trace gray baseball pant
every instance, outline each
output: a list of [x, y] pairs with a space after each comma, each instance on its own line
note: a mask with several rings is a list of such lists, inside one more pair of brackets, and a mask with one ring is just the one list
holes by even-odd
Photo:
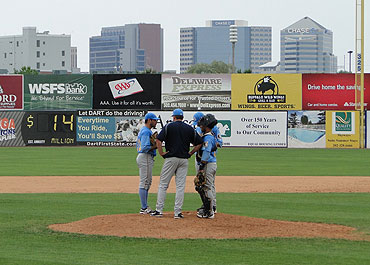
[[162, 213], [163, 211], [166, 195], [166, 194], [170, 181], [175, 174], [176, 192], [174, 211], [175, 215], [181, 213], [184, 197], [186, 179], [188, 168], [188, 159], [175, 157], [165, 158], [160, 177], [160, 181], [158, 191], [156, 210]]
[[144, 189], [149, 190], [152, 182], [152, 171], [154, 163], [154, 158], [155, 157], [150, 154], [146, 153], [138, 153], [136, 160], [139, 170], [140, 179], [139, 188], [143, 188]]

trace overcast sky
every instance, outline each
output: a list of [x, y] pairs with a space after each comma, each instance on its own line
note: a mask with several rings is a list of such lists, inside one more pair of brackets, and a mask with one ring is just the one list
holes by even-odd
[[[179, 31], [181, 27], [196, 27], [205, 26], [205, 20], [226, 19], [231, 19], [247, 20], [249, 26], [271, 26], [273, 31], [272, 56], [275, 61], [280, 60], [280, 30], [307, 16], [334, 32], [334, 53], [338, 58], [338, 66], [343, 70], [344, 56], [346, 54], [346, 67], [348, 71], [348, 50], [354, 50], [355, 42], [355, 0], [223, 0], [188, 0], [184, 1], [166, 0], [145, 0], [133, 1], [111, 0], [96, 1], [48, 0], [19, 0], [15, 2], [9, 1], [3, 1], [1, 5], [0, 22], [0, 36], [9, 35], [21, 35], [23, 26], [36, 26], [38, 32], [48, 31], [52, 34], [71, 34], [72, 45], [78, 47], [78, 65], [82, 71], [89, 71], [89, 37], [99, 35], [102, 27], [109, 26], [118, 26], [133, 23], [160, 23], [164, 31], [164, 69], [168, 70], [172, 69], [179, 71]], [[365, 44], [365, 71], [370, 72], [370, 46]], [[365, 36], [370, 36], [370, 20], [365, 18]], [[370, 14], [369, 2], [365, 9], [365, 14]], [[369, 40], [365, 38], [365, 42]]]

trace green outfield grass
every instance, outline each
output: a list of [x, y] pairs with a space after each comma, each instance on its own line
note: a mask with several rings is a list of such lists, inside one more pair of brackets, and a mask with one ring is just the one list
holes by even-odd
[[[220, 264], [285, 264], [330, 264], [335, 265], [370, 264], [370, 242], [326, 239], [288, 239], [274, 238], [270, 239], [216, 240], [169, 240], [125, 238], [81, 235], [56, 232], [51, 231], [46, 228], [48, 224], [69, 222], [97, 215], [127, 213], [136, 213], [139, 207], [138, 197], [134, 194], [0, 194], [0, 264], [5, 265], [25, 264], [29, 265], [52, 264]], [[355, 227], [366, 233], [370, 233], [370, 194], [238, 194], [220, 193], [218, 197], [219, 210], [226, 213], [283, 220], [335, 223]], [[200, 204], [197, 194], [185, 194], [184, 210], [193, 210]], [[166, 203], [166, 210], [172, 210], [175, 195], [169, 194]], [[150, 204], [153, 205], [156, 196], [150, 195]]]
[[[370, 150], [365, 149], [300, 149], [260, 148], [223, 148], [218, 151], [218, 175], [289, 176], [370, 176], [369, 164], [370, 160]], [[7, 148], [2, 147], [0, 154], [1, 167], [0, 176], [18, 176], [87, 175], [139, 175], [136, 163], [136, 148], [105, 148], [73, 147], [65, 148], [41, 147]], [[160, 157], [156, 157], [153, 175], [159, 175], [164, 160]], [[189, 175], [194, 175], [194, 159], [190, 159]]]

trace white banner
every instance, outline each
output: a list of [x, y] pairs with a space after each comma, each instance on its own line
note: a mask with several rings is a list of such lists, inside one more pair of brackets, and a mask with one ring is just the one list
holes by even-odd
[[[238, 111], [233, 112], [229, 111], [219, 112], [203, 112], [204, 114], [211, 113], [219, 120], [217, 125], [223, 138], [224, 146], [260, 147], [287, 147], [287, 112], [280, 112], [276, 111], [272, 112], [268, 112], [248, 111], [244, 112]], [[172, 121], [172, 112], [166, 111], [156, 112], [154, 113], [160, 116], [164, 125], [167, 123]], [[194, 111], [184, 111], [184, 121], [192, 126]], [[157, 127], [159, 132], [162, 126], [158, 122]]]
[[162, 74], [162, 109], [169, 110], [176, 108], [181, 108], [184, 110], [211, 110], [215, 109], [222, 110], [231, 110], [231, 74], [188, 74], [176, 75]]

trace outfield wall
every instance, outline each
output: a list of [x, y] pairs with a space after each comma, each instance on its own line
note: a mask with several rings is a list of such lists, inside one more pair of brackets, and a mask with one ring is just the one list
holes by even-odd
[[[147, 112], [151, 111], [161, 116], [164, 123], [171, 121], [171, 109], [182, 108], [185, 112], [185, 121], [191, 123], [193, 114], [197, 111], [214, 113], [219, 122], [218, 126], [222, 134], [226, 146], [302, 148], [359, 148], [359, 112], [354, 111], [354, 74], [220, 74], [185, 75], [155, 74], [110, 74], [101, 75], [0, 75], [0, 146], [30, 146], [34, 145], [57, 146], [81, 145], [90, 146], [135, 146], [138, 132], [144, 124], [143, 118]], [[365, 74], [365, 109], [370, 100], [370, 95], [366, 89], [370, 84], [370, 74]], [[366, 142], [368, 142], [369, 130], [366, 126]]]

